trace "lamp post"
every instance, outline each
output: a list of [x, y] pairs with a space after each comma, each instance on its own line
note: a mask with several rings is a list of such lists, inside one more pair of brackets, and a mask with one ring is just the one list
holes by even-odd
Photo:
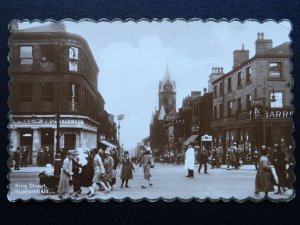
[[[60, 128], [61, 104], [61, 99], [60, 101], [61, 95], [61, 85], [64, 80], [62, 78], [63, 73], [61, 73], [61, 56], [65, 54], [63, 54], [65, 49], [69, 49], [72, 50], [72, 57], [68, 59], [72, 65], [75, 66], [79, 63], [76, 57], [76, 53], [74, 48], [69, 46], [64, 46], [60, 44], [61, 49], [60, 50], [58, 56], [59, 59], [57, 64], [58, 66], [57, 75], [57, 79], [53, 82], [56, 82], [58, 90], [57, 91], [57, 99], [56, 120], [56, 148], [54, 160], [54, 175], [58, 176], [60, 174], [61, 164], [60, 140], [61, 135]], [[43, 55], [40, 61], [40, 65], [45, 68], [48, 64], [48, 61], [45, 55]], [[47, 82], [47, 80], [42, 82]]]
[[118, 128], [117, 126], [118, 130], [118, 145], [120, 149], [120, 153], [122, 156], [123, 153], [123, 151], [122, 153], [123, 149], [121, 145], [120, 134], [120, 130], [121, 126], [120, 125], [120, 121], [124, 119], [124, 114], [119, 115], [117, 116], [118, 122]]
[[[267, 102], [267, 91], [270, 87], [272, 91], [272, 95], [270, 100], [271, 102], [275, 102], [276, 101], [274, 87], [267, 85], [266, 86], [265, 77], [264, 79], [263, 86], [260, 85], [256, 86], [254, 94], [253, 103], [257, 106], [260, 100], [262, 103], [262, 112], [263, 130], [263, 144], [265, 147], [266, 143], [266, 130], [265, 117], [265, 113]], [[258, 97], [257, 93], [257, 89], [259, 86], [262, 90], [262, 97]], [[256, 116], [256, 111], [254, 112], [255, 116]]]

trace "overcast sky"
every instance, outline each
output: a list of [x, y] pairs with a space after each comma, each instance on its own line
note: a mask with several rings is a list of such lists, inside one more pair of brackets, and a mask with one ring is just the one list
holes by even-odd
[[271, 21], [262, 24], [252, 21], [243, 23], [237, 22], [208, 22], [204, 23], [200, 21], [190, 22], [177, 21], [172, 23], [165, 21], [160, 23], [143, 21], [138, 23], [132, 22], [123, 23], [118, 21], [113, 23], [105, 22], [96, 23], [84, 21], [79, 23], [71, 22], [65, 22], [68, 32], [79, 34], [87, 40], [100, 70], [98, 78], [98, 88], [106, 103], [104, 108], [111, 114], [115, 115], [125, 114], [125, 118], [121, 122], [120, 137], [125, 149], [130, 149], [136, 147], [137, 143], [149, 135], [149, 125], [153, 113], [158, 106], [158, 84], [163, 78], [167, 64], [172, 78], [176, 82], [177, 90], [177, 110], [182, 104], [182, 99], [194, 91], [203, 91], [207, 84], [212, 67], [223, 67], [225, 74], [231, 70], [233, 63], [232, 51], [242, 48], [242, 43], [250, 52], [250, 57], [255, 55], [255, 41], [257, 37], [257, 32], [264, 32], [265, 39], [272, 39], [274, 47], [290, 40], [289, 35], [291, 28], [291, 23], [284, 21], [278, 24]]

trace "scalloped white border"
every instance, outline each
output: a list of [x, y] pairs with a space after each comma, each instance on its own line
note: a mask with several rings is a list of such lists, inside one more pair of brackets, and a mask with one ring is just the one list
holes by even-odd
[[[187, 203], [192, 201], [196, 201], [200, 203], [207, 201], [214, 202], [229, 202], [234, 201], [238, 203], [242, 203], [247, 201], [251, 201], [256, 203], [260, 203], [267, 200], [274, 203], [288, 202], [294, 199], [296, 195], [295, 189], [293, 186], [293, 193], [291, 197], [282, 199], [282, 198], [275, 199], [269, 198], [256, 199], [250, 196], [244, 199], [238, 199], [234, 197], [228, 198], [216, 198], [216, 199], [208, 197], [201, 199], [197, 197], [185, 198], [176, 197], [170, 199], [161, 197], [153, 199], [150, 199], [145, 197], [138, 199], [133, 199], [129, 197], [118, 199], [113, 197], [106, 199], [97, 198], [93, 199], [84, 198], [80, 199], [73, 199], [69, 198], [61, 200], [52, 199], [50, 194], [46, 199], [40, 199], [30, 198], [25, 200], [20, 198], [12, 201], [9, 197], [10, 191], [10, 176], [11, 170], [7, 162], [7, 166], [10, 172], [7, 175], [7, 179], [9, 183], [7, 186], [8, 191], [7, 195], [7, 199], [11, 202], [16, 202], [20, 201], [25, 202], [33, 201], [42, 202], [48, 201], [50, 200], [57, 203], [61, 203], [67, 201], [71, 201], [77, 203], [84, 201], [90, 202], [94, 202], [98, 201], [104, 203], [112, 201], [121, 202], [129, 200], [132, 202], [139, 202], [144, 200], [150, 202], [155, 202], [159, 201], [170, 202], [178, 201], [180, 202]], [[291, 67], [290, 75], [292, 83], [290, 89], [292, 96], [292, 104], [294, 100], [294, 96], [292, 91], [295, 84], [292, 73], [293, 69], [293, 62], [292, 64], [293, 53], [292, 49], [293, 41], [291, 37], [291, 33], [293, 32], [293, 25], [291, 21], [287, 19], [282, 19], [278, 21], [271, 19], [266, 19], [261, 22], [260, 20], [250, 18], [242, 21], [237, 18], [230, 19], [222, 18], [218, 20], [213, 18], [209, 18], [204, 20], [199, 18], [183, 19], [185, 18], [177, 18], [172, 20], [168, 18], [164, 18], [160, 19], [156, 18], [149, 19], [145, 18], [141, 18], [137, 20], [130, 18], [124, 20], [117, 18], [111, 20], [104, 18], [97, 20], [86, 18], [81, 19], [78, 21], [70, 18], [66, 18], [58, 21], [51, 19], [42, 20], [36, 19], [32, 20], [26, 19], [21, 20], [17, 19], [11, 20], [8, 26], [9, 32], [11, 29], [11, 24], [14, 22], [30, 22], [28, 23], [38, 22], [42, 24], [47, 22], [60, 23], [65, 21], [77, 23], [84, 22], [82, 21], [95, 23], [106, 22], [112, 23], [115, 22], [120, 22], [124, 23], [129, 22], [133, 22], [137, 23], [142, 22], [169, 22], [173, 23], [178, 21], [191, 22], [199, 21], [204, 23], [209, 22], [217, 22], [215, 23], [225, 22], [229, 23], [234, 22], [239, 22], [242, 24], [246, 22], [256, 22], [262, 24], [268, 22], [272, 22], [279, 23], [284, 21], [289, 22], [291, 26], [291, 30], [289, 34], [289, 38], [291, 43], [290, 48], [292, 55], [290, 59], [290, 63]], [[7, 137], [9, 141], [9, 145], [7, 147], [7, 152], [9, 155], [10, 137], [10, 133], [9, 125], [11, 122], [10, 111], [10, 107], [7, 117], [9, 118], [9, 122], [7, 126], [9, 133]], [[294, 153], [296, 146], [293, 134], [295, 130], [294, 123], [293, 123], [292, 139], [293, 145], [293, 157], [295, 161]], [[11, 63], [8, 69], [8, 73], [10, 78], [8, 84], [10, 91], [11, 75]], [[10, 50], [7, 59], [10, 64], [11, 54], [11, 49], [9, 44]], [[10, 93], [7, 102], [9, 106], [10, 97], [11, 93]], [[292, 105], [295, 115], [295, 109], [293, 103]], [[8, 163], [11, 157], [8, 158]], [[9, 43], [10, 38], [9, 36], [8, 43]], [[294, 175], [295, 175], [294, 169], [293, 171]]]

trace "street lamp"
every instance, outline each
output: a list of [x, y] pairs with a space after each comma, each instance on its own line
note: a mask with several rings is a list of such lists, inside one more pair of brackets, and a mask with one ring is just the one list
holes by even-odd
[[[57, 94], [57, 101], [56, 122], [56, 149], [54, 163], [54, 175], [58, 175], [60, 174], [61, 164], [60, 141], [60, 136], [61, 138], [60, 131], [60, 124], [61, 104], [61, 99], [60, 101], [61, 95], [61, 86], [63, 79], [62, 80], [61, 65], [60, 61], [61, 59], [61, 55], [63, 55], [65, 49], [70, 49], [73, 53], [71, 58], [69, 58], [69, 60], [72, 66], [76, 66], [78, 63], [75, 50], [73, 47], [68, 46], [62, 47], [62, 44], [60, 44], [61, 49], [60, 50], [58, 56], [59, 60], [57, 64], [58, 64], [57, 79], [53, 82], [56, 82], [58, 87]], [[45, 55], [43, 55], [40, 60], [40, 64], [42, 67], [46, 67], [48, 65], [48, 61]]]
[[117, 126], [118, 130], [118, 145], [120, 149], [120, 154], [123, 154], [122, 150], [123, 150], [121, 145], [120, 134], [120, 130], [121, 126], [120, 125], [120, 121], [124, 119], [124, 114], [119, 115], [117, 116], [118, 122], [118, 128]]
[[[275, 102], [276, 101], [274, 87], [267, 85], [266, 86], [265, 77], [264, 79], [263, 86], [260, 85], [256, 86], [253, 99], [253, 103], [256, 105], [258, 105], [260, 100], [262, 103], [262, 111], [263, 129], [263, 144], [265, 147], [266, 143], [266, 136], [265, 132], [266, 128], [265, 121], [265, 113], [267, 101], [267, 91], [270, 87], [272, 91], [272, 95], [270, 100], [271, 102]], [[257, 93], [257, 89], [259, 86], [262, 90], [263, 95], [262, 97], [258, 97]], [[256, 111], [254, 114], [256, 115]]]

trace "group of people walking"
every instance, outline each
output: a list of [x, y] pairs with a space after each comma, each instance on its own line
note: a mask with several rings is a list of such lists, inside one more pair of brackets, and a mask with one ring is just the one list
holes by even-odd
[[27, 147], [25, 146], [21, 147], [23, 148], [17, 147], [16, 151], [13, 152], [14, 168], [16, 170], [20, 170], [20, 166], [23, 167], [27, 167], [28, 158], [29, 154], [29, 151]]
[[[295, 178], [293, 172], [293, 167], [294, 163], [290, 155], [289, 157], [277, 143], [271, 153], [265, 146], [262, 146], [260, 153], [262, 155], [259, 159], [258, 168], [255, 181], [255, 194], [258, 194], [259, 192], [263, 192], [265, 197], [268, 197], [268, 192], [275, 192], [274, 186], [277, 186], [277, 192], [274, 194], [283, 194], [287, 188], [291, 188]], [[276, 181], [272, 171], [272, 164], [274, 167], [277, 178], [277, 181]], [[288, 167], [286, 166], [288, 162]]]
[[[118, 153], [115, 149], [108, 148], [105, 150], [94, 148], [89, 153], [87, 157], [87, 164], [83, 166], [79, 163], [78, 152], [75, 150], [69, 150], [65, 159], [63, 160], [59, 183], [57, 192], [58, 192], [60, 198], [70, 197], [77, 198], [82, 191], [82, 187], [86, 187], [89, 190], [87, 194], [89, 198], [95, 197], [97, 190], [102, 191], [107, 194], [113, 190], [113, 186], [116, 182], [116, 178], [117, 168], [121, 168], [120, 178], [121, 182], [120, 188], [129, 188], [129, 180], [133, 178], [133, 173], [135, 170], [133, 163], [129, 156], [129, 152], [126, 150], [120, 160]], [[153, 159], [150, 151], [146, 151], [139, 160], [140, 167], [143, 166], [144, 176], [144, 181], [141, 186], [141, 188], [151, 187], [153, 185], [150, 180], [151, 176], [150, 170], [154, 165]]]

